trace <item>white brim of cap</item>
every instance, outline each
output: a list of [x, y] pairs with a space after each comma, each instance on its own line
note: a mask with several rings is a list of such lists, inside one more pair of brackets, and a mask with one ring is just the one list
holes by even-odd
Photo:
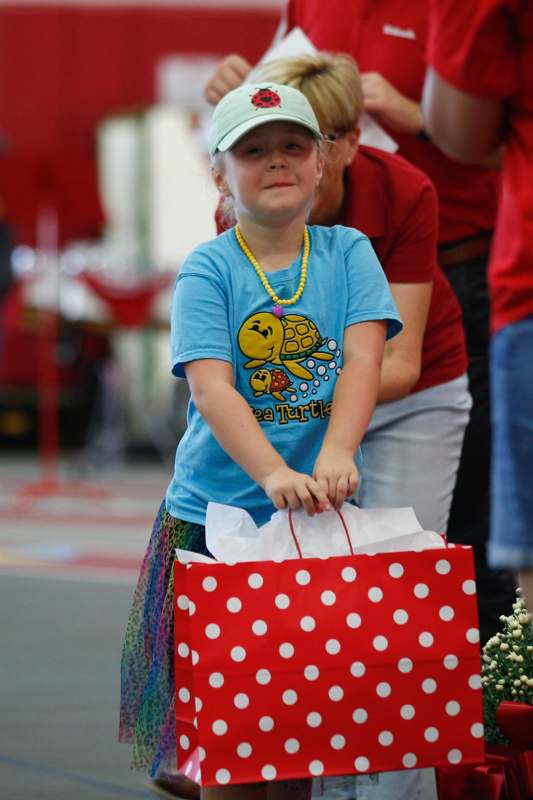
[[312, 125], [308, 121], [294, 115], [276, 113], [268, 114], [263, 111], [260, 117], [249, 119], [237, 126], [222, 138], [219, 143], [215, 145], [211, 151], [213, 155], [217, 150], [223, 152], [228, 150], [241, 138], [247, 133], [255, 128], [270, 122], [292, 122], [302, 126], [309, 130], [315, 137], [318, 140], [322, 138], [321, 133]]

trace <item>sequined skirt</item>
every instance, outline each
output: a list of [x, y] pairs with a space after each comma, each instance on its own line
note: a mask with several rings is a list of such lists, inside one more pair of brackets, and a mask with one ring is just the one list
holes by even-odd
[[163, 502], [156, 517], [150, 540], [141, 568], [124, 637], [121, 666], [121, 691], [119, 741], [133, 744], [132, 768], [148, 772], [154, 777], [159, 769], [175, 770], [175, 716], [174, 693], [173, 612], [173, 565], [176, 547], [210, 555], [205, 544], [205, 527], [176, 519], [167, 512]]

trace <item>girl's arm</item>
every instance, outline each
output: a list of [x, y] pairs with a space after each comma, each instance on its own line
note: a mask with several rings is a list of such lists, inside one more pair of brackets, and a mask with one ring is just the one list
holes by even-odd
[[377, 402], [382, 403], [393, 401], [407, 396], [419, 379], [421, 371], [423, 341], [432, 292], [433, 282], [407, 284], [395, 283], [388, 284], [400, 316], [405, 324], [402, 332], [385, 344]]
[[343, 368], [337, 380], [334, 393], [332, 411], [325, 438], [314, 467], [313, 476], [336, 508], [340, 508], [345, 499], [356, 490], [359, 480], [358, 472], [354, 462], [354, 456], [367, 428], [375, 406], [378, 391], [387, 325], [385, 321], [370, 321], [351, 325], [345, 329], [343, 347]]
[[194, 403], [221, 446], [236, 463], [257, 483], [262, 487], [277, 509], [289, 507], [295, 510], [302, 505], [309, 515], [330, 508], [326, 491], [311, 477], [291, 469], [270, 443], [253, 414], [249, 405], [233, 385], [232, 366], [228, 362], [214, 359], [202, 359], [185, 364], [185, 371]]

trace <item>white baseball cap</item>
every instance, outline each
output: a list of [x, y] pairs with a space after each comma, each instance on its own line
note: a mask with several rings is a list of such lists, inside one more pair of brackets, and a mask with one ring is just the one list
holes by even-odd
[[209, 135], [209, 151], [212, 156], [217, 151], [227, 151], [243, 136], [252, 129], [269, 122], [280, 121], [294, 122], [307, 128], [319, 141], [322, 137], [317, 118], [307, 98], [298, 90], [289, 86], [273, 83], [244, 84], [226, 94], [214, 108]]

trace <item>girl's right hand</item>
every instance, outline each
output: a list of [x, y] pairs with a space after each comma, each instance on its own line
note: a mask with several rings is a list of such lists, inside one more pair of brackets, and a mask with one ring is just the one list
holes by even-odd
[[326, 494], [317, 482], [307, 474], [298, 472], [284, 465], [275, 469], [267, 475], [262, 484], [264, 490], [277, 509], [283, 509], [287, 507], [296, 510], [303, 506], [306, 512], [310, 515], [331, 509], [331, 505]]

